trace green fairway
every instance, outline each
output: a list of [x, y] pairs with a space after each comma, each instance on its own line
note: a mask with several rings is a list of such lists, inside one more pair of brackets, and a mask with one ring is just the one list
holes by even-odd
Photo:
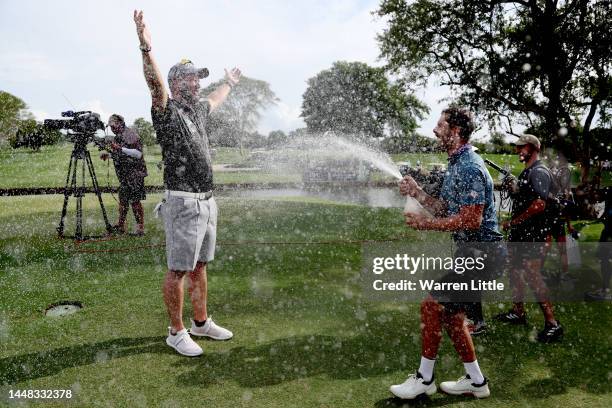
[[[68, 166], [73, 145], [66, 143], [52, 146], [44, 146], [37, 152], [27, 149], [0, 149], [0, 188], [65, 187]], [[271, 173], [263, 171], [235, 171], [229, 172], [219, 171], [214, 173], [216, 184], [235, 183], [298, 182], [302, 179], [296, 174]], [[148, 172], [148, 176], [145, 180], [145, 186], [161, 186], [163, 182], [163, 172], [157, 166], [161, 159], [161, 149], [157, 146], [145, 146], [144, 151]], [[101, 161], [98, 149], [90, 145], [89, 150], [98, 180], [101, 187], [109, 186], [119, 186], [111, 161]], [[214, 164], [234, 164], [239, 163], [243, 160], [237, 149], [227, 148], [218, 148], [214, 160]], [[91, 184], [87, 174], [88, 185]]]
[[[22, 148], [18, 149], [0, 149], [0, 188], [62, 187], [65, 185], [72, 144], [67, 143], [53, 146], [44, 146], [37, 152]], [[301, 175], [296, 171], [252, 171], [215, 171], [215, 184], [240, 183], [301, 182]], [[149, 174], [145, 181], [146, 186], [160, 186], [164, 183], [162, 171], [157, 166], [161, 159], [161, 151], [158, 145], [145, 147], [145, 157]], [[97, 148], [90, 146], [90, 151], [99, 183], [102, 187], [118, 185], [112, 163], [102, 161], [98, 158], [99, 152]], [[414, 167], [419, 162], [426, 166], [435, 163], [446, 164], [446, 154], [404, 154], [391, 155], [394, 162], [410, 162]], [[241, 156], [237, 148], [217, 148], [213, 162], [217, 165], [233, 165], [246, 163], [249, 167], [248, 153], [245, 157]], [[515, 155], [483, 154], [483, 157], [488, 158], [502, 167], [508, 165], [513, 174], [518, 175], [522, 170], [523, 166]], [[390, 180], [388, 175], [381, 172], [372, 174], [372, 180]], [[605, 186], [612, 183], [610, 176], [606, 171], [602, 181]], [[572, 172], [574, 186], [578, 181], [578, 170]], [[491, 176], [497, 181], [499, 174], [491, 169]]]
[[[145, 203], [147, 235], [79, 245], [54, 237], [62, 196], [0, 198], [0, 295], [3, 304], [0, 319], [0, 380], [3, 405], [9, 389], [72, 389], [75, 395], [70, 406], [82, 406], [329, 407], [401, 407], [403, 402], [389, 397], [388, 385], [401, 382], [419, 366], [419, 304], [367, 301], [356, 281], [361, 267], [361, 244], [346, 241], [396, 239], [449, 240], [446, 234], [431, 233], [420, 235], [403, 227], [400, 209], [374, 209], [353, 205], [341, 205], [315, 200], [217, 198], [220, 210], [217, 255], [209, 270], [209, 311], [217, 322], [231, 329], [236, 336], [230, 342], [197, 341], [205, 349], [202, 358], [185, 358], [164, 345], [168, 321], [159, 290], [166, 267], [161, 223], [152, 217], [152, 209], [160, 196], [151, 195]], [[541, 326], [541, 313], [532, 304], [529, 308], [532, 327], [514, 328], [493, 325], [488, 335], [475, 339], [480, 365], [491, 382], [492, 397], [485, 401], [436, 394], [423, 406], [564, 407], [609, 407], [612, 403], [610, 368], [612, 361], [610, 334], [612, 315], [609, 303], [557, 305], [558, 316], [567, 329], [563, 344], [543, 345], [533, 341], [533, 332]], [[438, 380], [455, 379], [464, 373], [459, 359], [445, 335], [436, 372]], [[61, 300], [81, 300], [84, 310], [62, 318], [43, 317], [45, 306]], [[103, 232], [95, 201], [88, 197], [85, 210], [86, 232]], [[509, 305], [488, 304], [485, 311], [488, 317]], [[105, 195], [112, 221], [116, 215], [116, 203]], [[65, 402], [41, 401], [32, 406], [66, 406]], [[192, 310], [187, 300], [184, 315], [187, 324]], [[73, 232], [73, 212], [69, 214], [67, 232]]]

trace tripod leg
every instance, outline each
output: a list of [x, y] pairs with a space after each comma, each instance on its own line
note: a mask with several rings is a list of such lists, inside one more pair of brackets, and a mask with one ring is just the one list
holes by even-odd
[[69, 197], [72, 193], [70, 186], [71, 178], [74, 180], [76, 176], [72, 174], [76, 167], [76, 163], [74, 163], [74, 170], [73, 167], [73, 162], [77, 162], [73, 154], [71, 154], [66, 180], [64, 192], [64, 198], [61, 215], [60, 222], [57, 228], [58, 237], [63, 238], [64, 229], [65, 223], [65, 217], [67, 212], [67, 208]]
[[85, 151], [85, 158], [91, 179], [92, 179], [92, 184], [94, 191], [98, 198], [103, 217], [107, 233], [112, 233], [112, 227], [108, 219], [106, 211], [104, 205], [94, 168], [89, 151]]
[[83, 161], [81, 169], [82, 181], [82, 186], [78, 189], [76, 197], [77, 197], [76, 223], [75, 239], [79, 240], [83, 240], [82, 227], [82, 217], [83, 213], [82, 206], [82, 200], [84, 195], [85, 189], [85, 161]]

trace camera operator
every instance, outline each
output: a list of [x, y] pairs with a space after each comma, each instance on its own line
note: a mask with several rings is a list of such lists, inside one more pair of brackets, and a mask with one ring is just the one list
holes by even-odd
[[[146, 199], [144, 179], [147, 175], [147, 171], [142, 150], [142, 144], [138, 133], [133, 129], [127, 127], [123, 117], [117, 114], [110, 115], [108, 124], [115, 136], [110, 145], [111, 149], [110, 156], [113, 160], [117, 177], [120, 183], [119, 192], [119, 216], [118, 221], [114, 228], [115, 232], [122, 234], [126, 232], [126, 219], [130, 203], [137, 223], [135, 234], [144, 236], [144, 211], [141, 201]], [[100, 157], [104, 160], [109, 159], [109, 153], [102, 153]]]
[[553, 181], [551, 171], [538, 160], [541, 146], [538, 138], [529, 134], [522, 134], [514, 144], [520, 161], [526, 166], [517, 179], [508, 179], [506, 186], [511, 192], [512, 203], [511, 220], [503, 223], [502, 228], [509, 231], [508, 241], [515, 243], [511, 248], [510, 282], [513, 290], [514, 305], [512, 309], [496, 316], [497, 320], [512, 324], [527, 324], [523, 300], [524, 287], [523, 278], [527, 280], [534, 292], [545, 318], [545, 327], [537, 336], [538, 341], [548, 343], [560, 340], [563, 334], [563, 328], [555, 318], [552, 304], [548, 298], [548, 290], [541, 274], [544, 259], [546, 238], [550, 233], [551, 226], [555, 224], [553, 212], [547, 211]]

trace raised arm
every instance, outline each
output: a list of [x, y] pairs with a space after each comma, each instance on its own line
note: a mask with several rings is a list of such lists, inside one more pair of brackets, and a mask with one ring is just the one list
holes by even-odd
[[215, 110], [227, 97], [234, 86], [237, 85], [240, 80], [241, 72], [238, 68], [234, 68], [230, 71], [225, 70], [225, 82], [220, 86], [208, 95], [207, 99], [210, 105], [211, 111]]
[[151, 93], [152, 99], [152, 104], [153, 108], [161, 110], [165, 109], [168, 99], [168, 94], [164, 84], [163, 78], [151, 51], [151, 36], [143, 18], [143, 12], [134, 10], [134, 20], [136, 25], [138, 37], [140, 42], [140, 48], [142, 57], [144, 76]]

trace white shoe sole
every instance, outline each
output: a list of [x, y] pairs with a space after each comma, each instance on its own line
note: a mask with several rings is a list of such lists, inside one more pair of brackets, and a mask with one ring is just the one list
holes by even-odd
[[432, 388], [431, 386], [423, 392], [418, 394], [410, 395], [400, 395], [400, 393], [396, 393], [393, 389], [393, 386], [390, 387], [390, 392], [397, 397], [403, 399], [409, 400], [414, 399], [420, 396], [421, 395], [426, 395], [430, 396], [436, 393], [437, 392], [437, 388], [434, 383]]
[[185, 353], [178, 350], [174, 345], [170, 343], [168, 339], [166, 339], [166, 341], [167, 345], [174, 349], [176, 352], [182, 355], [190, 357], [194, 357], [199, 356], [203, 354], [203, 350], [198, 351], [200, 352], [190, 353]]
[[230, 337], [224, 338], [218, 336], [214, 336], [207, 334], [200, 334], [193, 332], [191, 329], [187, 332], [191, 335], [199, 337], [206, 337], [210, 338], [214, 340], [220, 341], [224, 341], [229, 340], [233, 338], [233, 333]]
[[441, 386], [440, 387], [441, 391], [447, 394], [452, 395], [460, 395], [473, 396], [480, 399], [482, 398], [486, 398], [490, 396], [490, 392], [488, 389], [481, 391], [474, 391], [468, 390], [462, 391], [448, 390]]

